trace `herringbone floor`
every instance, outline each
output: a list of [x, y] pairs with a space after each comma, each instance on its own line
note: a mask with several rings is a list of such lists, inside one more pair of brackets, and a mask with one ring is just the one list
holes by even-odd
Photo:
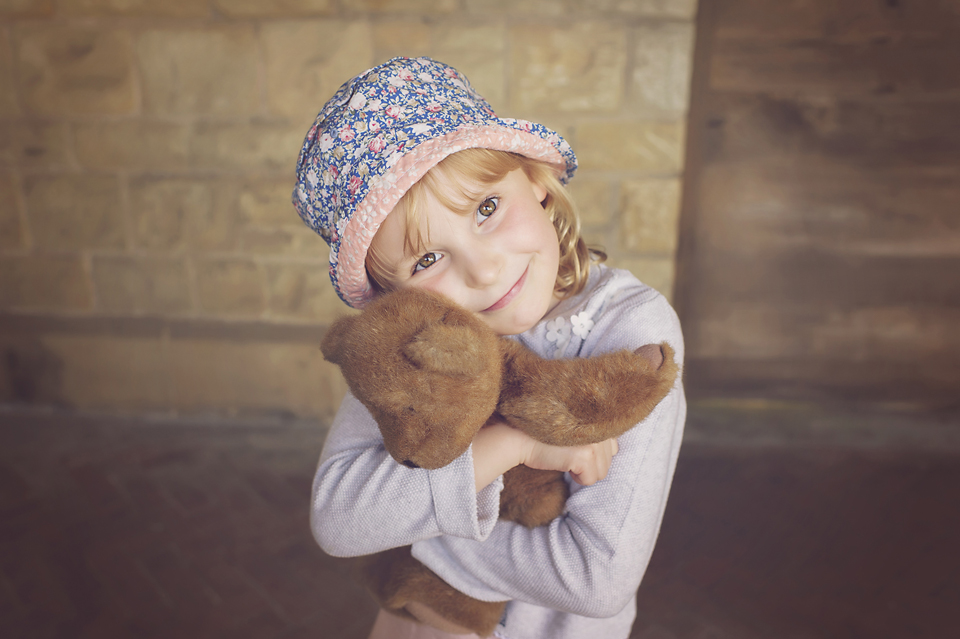
[[[188, 424], [6, 411], [0, 417], [0, 636], [13, 638], [226, 637], [363, 639], [372, 622], [373, 606], [339, 566], [316, 548], [307, 526], [308, 487], [323, 437], [320, 429], [306, 425]], [[748, 446], [692, 441], [684, 446], [657, 550], [638, 597], [640, 611], [633, 638], [942, 638], [960, 636], [955, 610], [960, 601], [960, 453], [853, 446]]]

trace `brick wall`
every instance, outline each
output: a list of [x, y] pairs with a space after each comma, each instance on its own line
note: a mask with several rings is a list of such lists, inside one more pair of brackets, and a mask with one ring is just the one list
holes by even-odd
[[429, 55], [460, 68], [501, 114], [541, 121], [568, 136], [582, 164], [571, 189], [582, 207], [589, 240], [606, 246], [614, 265], [628, 267], [667, 295], [671, 295], [696, 0], [6, 0], [0, 3], [0, 348], [0, 400], [109, 410], [330, 415], [344, 389], [335, 371], [322, 361], [315, 345], [326, 323], [346, 309], [331, 292], [326, 273], [326, 245], [301, 224], [289, 203], [293, 167], [303, 136], [323, 102], [346, 79], [394, 55]]

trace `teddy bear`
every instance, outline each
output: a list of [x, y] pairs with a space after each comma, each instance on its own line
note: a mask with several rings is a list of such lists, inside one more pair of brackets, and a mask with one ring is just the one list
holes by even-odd
[[[434, 469], [445, 466], [465, 452], [480, 429], [494, 416], [542, 442], [560, 447], [595, 443], [616, 437], [644, 419], [672, 388], [678, 372], [672, 348], [666, 343], [585, 358], [544, 359], [516, 341], [496, 335], [480, 318], [440, 295], [417, 289], [402, 289], [379, 296], [359, 314], [341, 318], [332, 324], [321, 341], [323, 357], [339, 366], [353, 395], [367, 408], [379, 426], [386, 450], [395, 460], [411, 468]], [[505, 602], [481, 602], [457, 591], [412, 557], [409, 545], [356, 559], [361, 581], [385, 610], [453, 632], [490, 635], [502, 616]], [[562, 472], [531, 469], [521, 465], [505, 473], [500, 498], [500, 518], [531, 527], [545, 525], [562, 514], [569, 491]]]

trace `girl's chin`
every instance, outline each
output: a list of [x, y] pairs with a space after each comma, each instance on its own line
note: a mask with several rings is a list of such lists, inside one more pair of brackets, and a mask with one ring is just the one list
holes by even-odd
[[514, 335], [522, 333], [536, 326], [546, 314], [555, 304], [550, 304], [549, 308], [545, 305], [543, 309], [516, 309], [510, 312], [513, 309], [506, 309], [500, 314], [482, 316], [485, 322], [500, 335]]

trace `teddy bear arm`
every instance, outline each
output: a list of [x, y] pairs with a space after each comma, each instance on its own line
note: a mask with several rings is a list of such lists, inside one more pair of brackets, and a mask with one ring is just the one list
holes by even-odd
[[663, 359], [659, 366], [640, 355], [624, 351], [587, 358], [546, 360], [527, 350], [511, 350], [505, 360], [505, 374], [497, 411], [507, 422], [538, 440], [552, 445], [567, 446], [591, 444], [620, 435], [647, 417], [672, 388], [678, 372], [673, 349], [664, 342], [660, 347]]

